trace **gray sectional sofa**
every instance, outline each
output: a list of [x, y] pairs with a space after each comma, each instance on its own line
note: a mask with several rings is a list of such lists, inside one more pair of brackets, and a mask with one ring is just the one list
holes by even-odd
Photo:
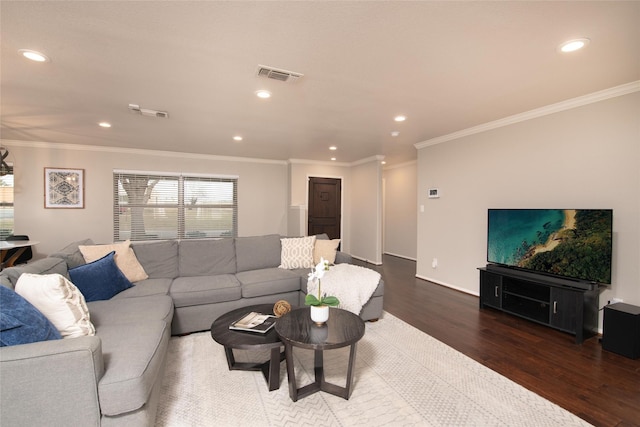
[[[134, 242], [130, 245], [149, 278], [105, 301], [95, 301], [87, 303], [97, 335], [4, 347], [0, 348], [0, 426], [41, 425], [58, 426], [81, 425], [153, 425], [163, 376], [166, 353], [170, 336], [206, 330], [217, 317], [236, 308], [285, 300], [294, 305], [304, 305], [308, 269], [290, 270], [280, 269], [280, 235], [267, 235], [214, 240], [197, 240]], [[0, 284], [12, 288], [22, 273], [52, 274], [58, 273], [68, 277], [68, 269], [85, 263], [77, 245], [93, 243], [85, 241], [75, 243], [46, 258], [0, 271]], [[374, 320], [382, 315], [384, 284], [381, 280], [374, 294], [361, 311], [362, 320]], [[336, 263], [352, 261], [349, 255], [337, 252]]]

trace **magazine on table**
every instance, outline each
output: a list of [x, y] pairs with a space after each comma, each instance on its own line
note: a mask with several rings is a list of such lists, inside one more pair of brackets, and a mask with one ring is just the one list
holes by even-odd
[[229, 328], [233, 330], [248, 331], [263, 334], [267, 332], [275, 326], [276, 316], [263, 314], [256, 312], [250, 312], [238, 320], [232, 323]]

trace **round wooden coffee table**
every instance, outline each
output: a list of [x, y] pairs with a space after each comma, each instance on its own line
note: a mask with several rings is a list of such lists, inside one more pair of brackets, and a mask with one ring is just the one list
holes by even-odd
[[[286, 355], [280, 351], [282, 344], [274, 328], [263, 334], [229, 329], [230, 324], [238, 320], [250, 312], [258, 312], [264, 314], [273, 314], [273, 304], [261, 304], [240, 308], [224, 314], [214, 321], [211, 327], [211, 335], [213, 339], [224, 347], [229, 370], [262, 371], [270, 391], [278, 389], [280, 385], [280, 364]], [[270, 359], [265, 362], [236, 362], [232, 349], [255, 350], [270, 349]]]
[[[345, 310], [334, 308], [330, 309], [329, 319], [325, 325], [319, 327], [310, 319], [310, 307], [295, 309], [277, 320], [275, 329], [285, 347], [290, 398], [294, 401], [319, 391], [323, 391], [347, 399], [351, 396], [357, 343], [364, 335], [366, 325], [359, 316]], [[342, 348], [351, 345], [347, 373], [346, 386], [342, 387], [325, 381], [324, 375], [323, 350]], [[293, 357], [293, 347], [305, 348], [314, 350], [314, 362], [315, 382], [297, 389]]]

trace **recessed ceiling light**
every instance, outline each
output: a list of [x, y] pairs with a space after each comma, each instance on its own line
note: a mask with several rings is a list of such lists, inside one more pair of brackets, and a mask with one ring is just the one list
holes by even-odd
[[590, 39], [586, 38], [581, 38], [579, 39], [574, 39], [563, 43], [559, 46], [559, 50], [566, 53], [576, 51], [586, 46], [590, 43]]
[[101, 122], [97, 124], [100, 125], [98, 126], [105, 128], [109, 128], [113, 126], [110, 123], [106, 122]]
[[256, 91], [256, 96], [260, 97], [258, 98], [266, 99], [271, 97], [271, 92], [270, 92], [266, 90], [258, 90], [260, 91]]
[[331, 160], [332, 161], [336, 161], [336, 157], [332, 157]]
[[337, 149], [337, 147], [335, 146], [331, 146], [328, 148], [332, 151], [338, 150]]
[[391, 134], [391, 136], [395, 137], [399, 136], [400, 132], [398, 131], [392, 131]]
[[386, 161], [381, 161], [382, 166], [383, 165], [386, 165]]
[[240, 136], [234, 136], [233, 139], [235, 141], [241, 141], [244, 139]]
[[406, 116], [402, 115], [399, 115], [394, 118], [394, 120], [397, 122], [402, 122], [406, 120]]
[[27, 49], [20, 49], [18, 52], [23, 56], [26, 58], [36, 62], [50, 62], [50, 59], [45, 55], [43, 53]]

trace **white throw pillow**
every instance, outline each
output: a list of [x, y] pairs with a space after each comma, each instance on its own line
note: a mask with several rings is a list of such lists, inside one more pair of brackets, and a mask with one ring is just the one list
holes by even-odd
[[82, 294], [75, 285], [63, 276], [59, 274], [40, 275], [36, 274], [24, 273], [19, 277], [14, 290], [40, 311], [58, 330], [63, 338], [70, 338], [95, 335], [95, 326], [91, 323], [88, 307]]
[[313, 252], [316, 236], [308, 236], [310, 237], [290, 238], [285, 238], [281, 239], [281, 265], [278, 267], [285, 269], [312, 268], [314, 265]]
[[334, 265], [337, 251], [337, 248], [340, 243], [340, 239], [326, 240], [316, 239], [315, 243], [313, 256], [314, 260], [314, 264], [317, 265], [320, 261], [322, 257], [331, 264]]
[[103, 245], [79, 246], [79, 249], [83, 256], [86, 263], [92, 262], [104, 257], [111, 252], [115, 250], [115, 262], [118, 267], [130, 282], [135, 282], [149, 278], [144, 269], [137, 259], [133, 250], [130, 246], [130, 240], [126, 240], [125, 242]]

